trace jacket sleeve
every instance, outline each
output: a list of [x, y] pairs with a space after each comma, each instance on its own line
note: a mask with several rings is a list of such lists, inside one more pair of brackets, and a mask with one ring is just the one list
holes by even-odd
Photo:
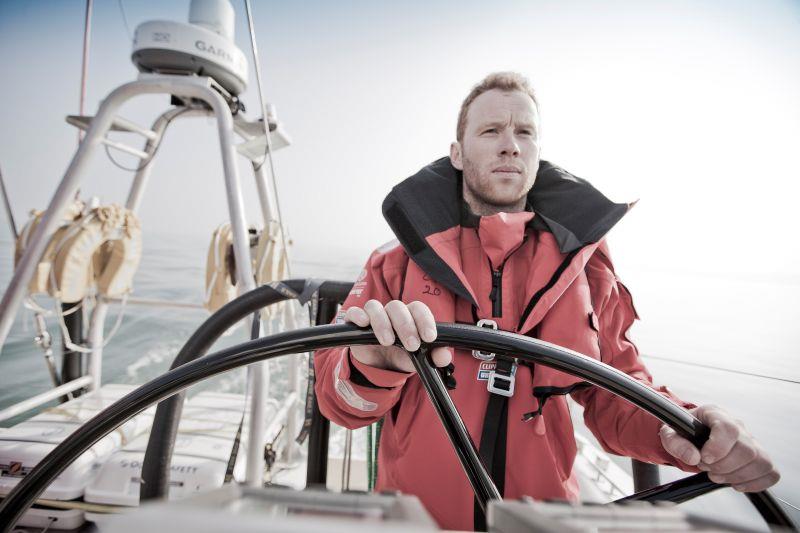
[[[669, 454], [662, 446], [658, 432], [661, 422], [655, 417], [625, 400], [599, 387], [592, 387], [573, 392], [572, 397], [584, 407], [584, 421], [606, 451], [614, 454], [632, 457], [645, 462], [670, 465], [689, 471], [699, 471], [694, 467], [686, 464]], [[628, 330], [638, 317], [628, 290], [615, 276], [609, 259], [606, 254], [599, 268], [606, 271], [603, 276], [592, 278], [591, 272], [587, 270], [592, 288], [594, 307], [599, 319], [598, 330], [601, 357], [602, 361], [628, 374], [682, 407], [689, 409], [697, 406], [680, 399], [670, 392], [666, 386], [656, 387], [650, 374], [640, 358], [638, 349], [629, 337]]]
[[[376, 368], [363, 364], [351, 356], [349, 346], [317, 350], [314, 355], [315, 377], [315, 392], [321, 413], [332, 422], [350, 429], [366, 426], [378, 420], [398, 402], [405, 381], [413, 374]], [[365, 267], [335, 318], [333, 323], [343, 323], [345, 310], [352, 306], [363, 307], [367, 301], [374, 299], [384, 304], [400, 296], [404, 265], [387, 266], [386, 254], [376, 251], [370, 257]]]

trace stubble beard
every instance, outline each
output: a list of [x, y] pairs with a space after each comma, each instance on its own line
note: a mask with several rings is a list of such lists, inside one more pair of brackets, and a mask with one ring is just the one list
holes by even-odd
[[492, 215], [501, 212], [519, 212], [524, 210], [526, 203], [527, 190], [521, 192], [519, 197], [509, 202], [492, 196], [490, 191], [491, 177], [481, 177], [479, 168], [467, 157], [463, 155], [463, 189], [462, 194], [472, 210], [477, 215]]

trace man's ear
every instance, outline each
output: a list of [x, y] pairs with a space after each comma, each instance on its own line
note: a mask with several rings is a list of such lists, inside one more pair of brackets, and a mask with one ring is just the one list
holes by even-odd
[[450, 156], [452, 165], [457, 169], [463, 171], [462, 151], [462, 147], [458, 141], [451, 142], [450, 151]]

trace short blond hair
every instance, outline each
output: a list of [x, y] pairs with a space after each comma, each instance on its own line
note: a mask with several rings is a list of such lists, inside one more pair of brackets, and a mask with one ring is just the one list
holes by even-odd
[[498, 89], [505, 92], [520, 91], [531, 97], [538, 110], [538, 102], [536, 98], [535, 93], [528, 79], [519, 73], [513, 72], [496, 72], [488, 75], [472, 89], [463, 102], [461, 106], [458, 118], [456, 135], [457, 141], [461, 142], [463, 138], [466, 126], [466, 121], [468, 109], [472, 102], [483, 93], [493, 89]]

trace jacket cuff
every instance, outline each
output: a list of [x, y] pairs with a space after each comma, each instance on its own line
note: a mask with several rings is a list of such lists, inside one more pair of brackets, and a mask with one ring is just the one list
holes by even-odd
[[[696, 466], [690, 465], [677, 458], [664, 449], [658, 434], [663, 424], [661, 421], [656, 419], [656, 437], [663, 455], [665, 459], [665, 463], [676, 467], [684, 471], [697, 473], [701, 470]], [[694, 409], [698, 406], [693, 403], [685, 401], [679, 398], [666, 386], [660, 386], [655, 389], [677, 404], [688, 410]]]
[[347, 359], [349, 363], [350, 377], [350, 381], [358, 385], [375, 388], [392, 389], [404, 385], [406, 381], [413, 373], [376, 368], [365, 364], [352, 357], [352, 351], [347, 347]]

